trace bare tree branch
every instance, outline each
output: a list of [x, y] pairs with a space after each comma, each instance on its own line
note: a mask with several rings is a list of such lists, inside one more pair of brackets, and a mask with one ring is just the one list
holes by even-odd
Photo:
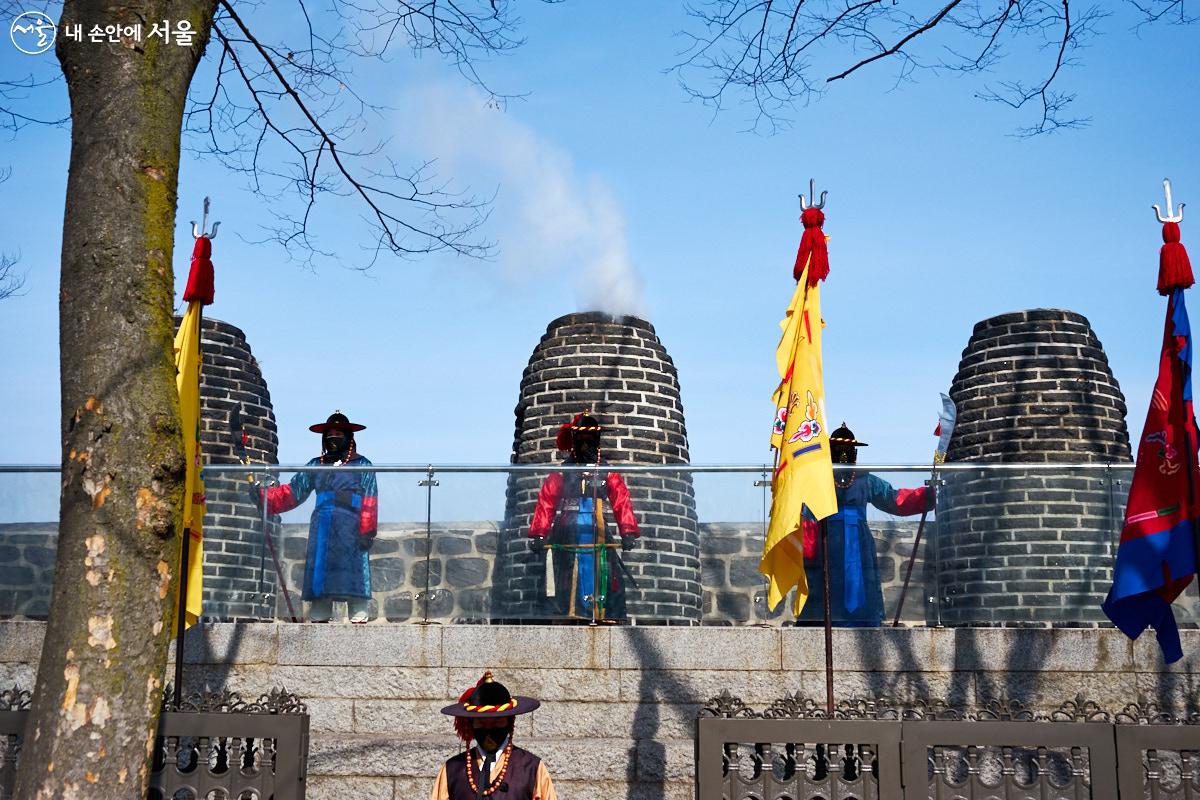
[[1143, 16], [1142, 24], [1151, 24], [1166, 19], [1179, 24], [1190, 24], [1198, 18], [1190, 15], [1185, 11], [1185, 0], [1128, 0]]
[[16, 272], [17, 257], [4, 254], [0, 254], [0, 300], [20, 294], [24, 286], [25, 276]]
[[1051, 87], [1063, 67], [1068, 64], [1068, 52], [1080, 46], [1080, 37], [1094, 33], [1090, 29], [1104, 14], [1096, 8], [1086, 9], [1082, 19], [1073, 24], [1071, 16], [1069, 0], [1061, 0], [1061, 14], [1053, 18], [1053, 24], [1061, 24], [1061, 33], [1057, 38], [1054, 63], [1048, 75], [1039, 84], [1027, 86], [1017, 80], [1002, 83], [1003, 92], [990, 91], [976, 95], [982, 99], [1003, 103], [1017, 110], [1032, 101], [1038, 101], [1042, 109], [1041, 118], [1034, 125], [1018, 129], [1017, 136], [1032, 136], [1060, 129], [1076, 128], [1086, 124], [1087, 120], [1065, 117], [1064, 110], [1074, 99], [1074, 94], [1052, 91]]
[[383, 120], [387, 108], [366, 102], [354, 89], [349, 65], [363, 58], [387, 61], [396, 46], [438, 52], [473, 83], [489, 93], [491, 103], [499, 105], [511, 98], [489, 89], [475, 67], [477, 61], [520, 45], [507, 0], [428, 0], [419, 4], [392, 0], [330, 0], [334, 26], [318, 28], [305, 0], [297, 0], [299, 35], [280, 43], [267, 42], [242, 15], [242, 6], [222, 0], [213, 27], [212, 82], [195, 88], [185, 116], [188, 148], [245, 177], [252, 189], [270, 200], [264, 240], [281, 244], [291, 257], [311, 266], [333, 253], [321, 244], [322, 196], [356, 202], [371, 239], [363, 269], [372, 266], [383, 252], [408, 257], [442, 250], [483, 259], [493, 256], [496, 247], [479, 236], [491, 202], [453, 189], [448, 183], [436, 181], [431, 160], [406, 170], [385, 155], [386, 141], [364, 142], [370, 118]]
[[[25, 275], [16, 273], [16, 265], [19, 260], [17, 256], [0, 253], [0, 300], [20, 294], [25, 282]], [[11, 174], [11, 169], [0, 169], [0, 183], [7, 181]]]
[[22, 78], [5, 80], [0, 80], [0, 128], [16, 132], [30, 125], [63, 126], [69, 121], [69, 117], [57, 118], [49, 118], [38, 115], [32, 115], [19, 110], [22, 104], [29, 101], [34, 91], [61, 81], [61, 75], [40, 79], [31, 74]]
[[926, 23], [908, 32], [895, 44], [867, 58], [861, 60], [857, 63], [837, 74], [826, 78], [827, 82], [843, 79], [859, 69], [877, 60], [891, 56], [899, 52], [912, 40], [936, 27], [963, 0], [953, 0]]
[[[732, 99], [750, 107], [752, 129], [774, 131], [788, 125], [790, 112], [820, 97], [829, 85], [867, 68], [891, 61], [898, 81], [910, 80], [920, 72], [989, 73], [1012, 51], [1026, 49], [1035, 55], [1033, 77], [1023, 77], [1016, 67], [1013, 75], [976, 93], [979, 98], [1003, 103], [1017, 110], [1035, 104], [1041, 112], [1033, 124], [1018, 129], [1018, 135], [1034, 135], [1083, 125], [1088, 120], [1069, 115], [1074, 93], [1056, 89], [1079, 51], [1099, 35], [1097, 23], [1112, 12], [1108, 4], [1072, 4], [1071, 0], [948, 0], [898, 3], [893, 0], [705, 0], [687, 11], [697, 25], [680, 33], [686, 45], [673, 69], [688, 95], [719, 110]], [[1183, 23], [1192, 21], [1184, 9], [1184, 0], [1125, 0], [1145, 25], [1160, 21]]]

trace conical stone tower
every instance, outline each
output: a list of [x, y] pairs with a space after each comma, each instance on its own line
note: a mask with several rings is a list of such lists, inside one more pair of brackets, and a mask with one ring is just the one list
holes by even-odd
[[[513, 464], [558, 464], [555, 437], [561, 425], [583, 410], [590, 410], [603, 426], [602, 452], [610, 464], [688, 464], [688, 443], [676, 369], [650, 322], [631, 316], [614, 317], [598, 312], [568, 314], [551, 322], [524, 370], [517, 407], [512, 459]], [[690, 475], [681, 473], [637, 473], [625, 476], [641, 531], [641, 547], [622, 556], [633, 579], [626, 582], [628, 614], [640, 623], [691, 623], [699, 620], [701, 603], [699, 547], [693, 487]], [[497, 617], [529, 620], [538, 616], [544, 585], [544, 561], [527, 551], [526, 534], [543, 475], [513, 475], [508, 482], [505, 519], [499, 549], [495, 585]]]
[[[204, 461], [209, 464], [277, 463], [278, 441], [276, 424], [268, 387], [241, 329], [218, 319], [204, 318], [201, 335], [201, 439]], [[205, 478], [207, 505], [204, 526], [204, 617], [226, 620], [275, 618], [277, 582], [266, 547], [260, 511], [247, 499], [245, 474], [213, 474]], [[268, 517], [266, 534], [278, 539], [278, 519]]]
[[[937, 559], [942, 621], [951, 624], [1093, 623], [1106, 621], [1099, 607], [1111, 583], [1112, 561], [1128, 486], [1126, 473], [1103, 469], [1064, 468], [1045, 471], [1012, 469], [945, 473], [938, 504]], [[950, 393], [958, 410], [958, 420], [947, 456], [947, 462], [1127, 464], [1131, 458], [1124, 398], [1101, 346], [1086, 317], [1062, 309], [1037, 309], [1001, 315], [978, 322], [964, 351]]]

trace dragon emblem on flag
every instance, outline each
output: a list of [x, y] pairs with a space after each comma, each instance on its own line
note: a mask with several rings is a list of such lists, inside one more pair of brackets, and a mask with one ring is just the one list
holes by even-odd
[[[817, 417], [817, 406], [811, 390], [806, 390], [805, 417], [796, 430], [788, 439], [788, 443], [794, 443], [798, 441], [808, 442], [817, 437], [822, 429]], [[799, 400], [798, 394], [793, 393], [794, 405], [798, 404]]]
[[1181, 468], [1181, 464], [1175, 460], [1178, 458], [1178, 450], [1167, 440], [1167, 431], [1159, 431], [1145, 436], [1145, 442], [1152, 444], [1160, 444], [1157, 455], [1163, 461], [1159, 465], [1159, 471], [1165, 475], [1173, 475]]

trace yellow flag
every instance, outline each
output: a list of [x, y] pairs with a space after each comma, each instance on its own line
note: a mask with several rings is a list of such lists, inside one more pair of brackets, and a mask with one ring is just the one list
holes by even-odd
[[806, 506], [815, 519], [819, 520], [838, 512], [824, 405], [821, 335], [820, 285], [808, 287], [808, 269], [806, 265], [781, 326], [783, 332], [776, 355], [781, 382], [773, 397], [776, 413], [770, 444], [779, 451], [772, 484], [773, 498], [768, 531], [759, 570], [769, 578], [768, 606], [773, 610], [794, 586], [797, 590], [794, 613], [799, 615], [808, 596], [802, 545], [803, 510]]
[[201, 303], [193, 300], [189, 305], [178, 330], [174, 344], [177, 372], [177, 387], [180, 399], [182, 428], [184, 432], [186, 471], [183, 498], [183, 509], [180, 535], [187, 535], [186, 543], [189, 548], [189, 560], [185, 623], [189, 627], [197, 621], [202, 611], [203, 571], [203, 535], [202, 528], [205, 511], [205, 495], [203, 482], [200, 477], [201, 459], [200, 420], [200, 333]]

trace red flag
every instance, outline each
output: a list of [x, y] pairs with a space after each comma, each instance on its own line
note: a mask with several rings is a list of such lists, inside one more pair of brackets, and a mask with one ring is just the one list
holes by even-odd
[[[1183, 657], [1177, 626], [1170, 605], [1192, 581], [1197, 568], [1195, 523], [1200, 517], [1200, 470], [1197, 465], [1197, 430], [1191, 392], [1192, 341], [1183, 290], [1192, 283], [1190, 270], [1177, 270], [1165, 284], [1160, 273], [1159, 289], [1169, 296], [1158, 374], [1141, 440], [1113, 574], [1113, 585], [1102, 607], [1114, 624], [1134, 639], [1148, 626], [1154, 627], [1167, 664]], [[1176, 223], [1166, 222], [1164, 250], [1172, 246], [1171, 261], [1187, 264], [1186, 252], [1181, 253]]]

